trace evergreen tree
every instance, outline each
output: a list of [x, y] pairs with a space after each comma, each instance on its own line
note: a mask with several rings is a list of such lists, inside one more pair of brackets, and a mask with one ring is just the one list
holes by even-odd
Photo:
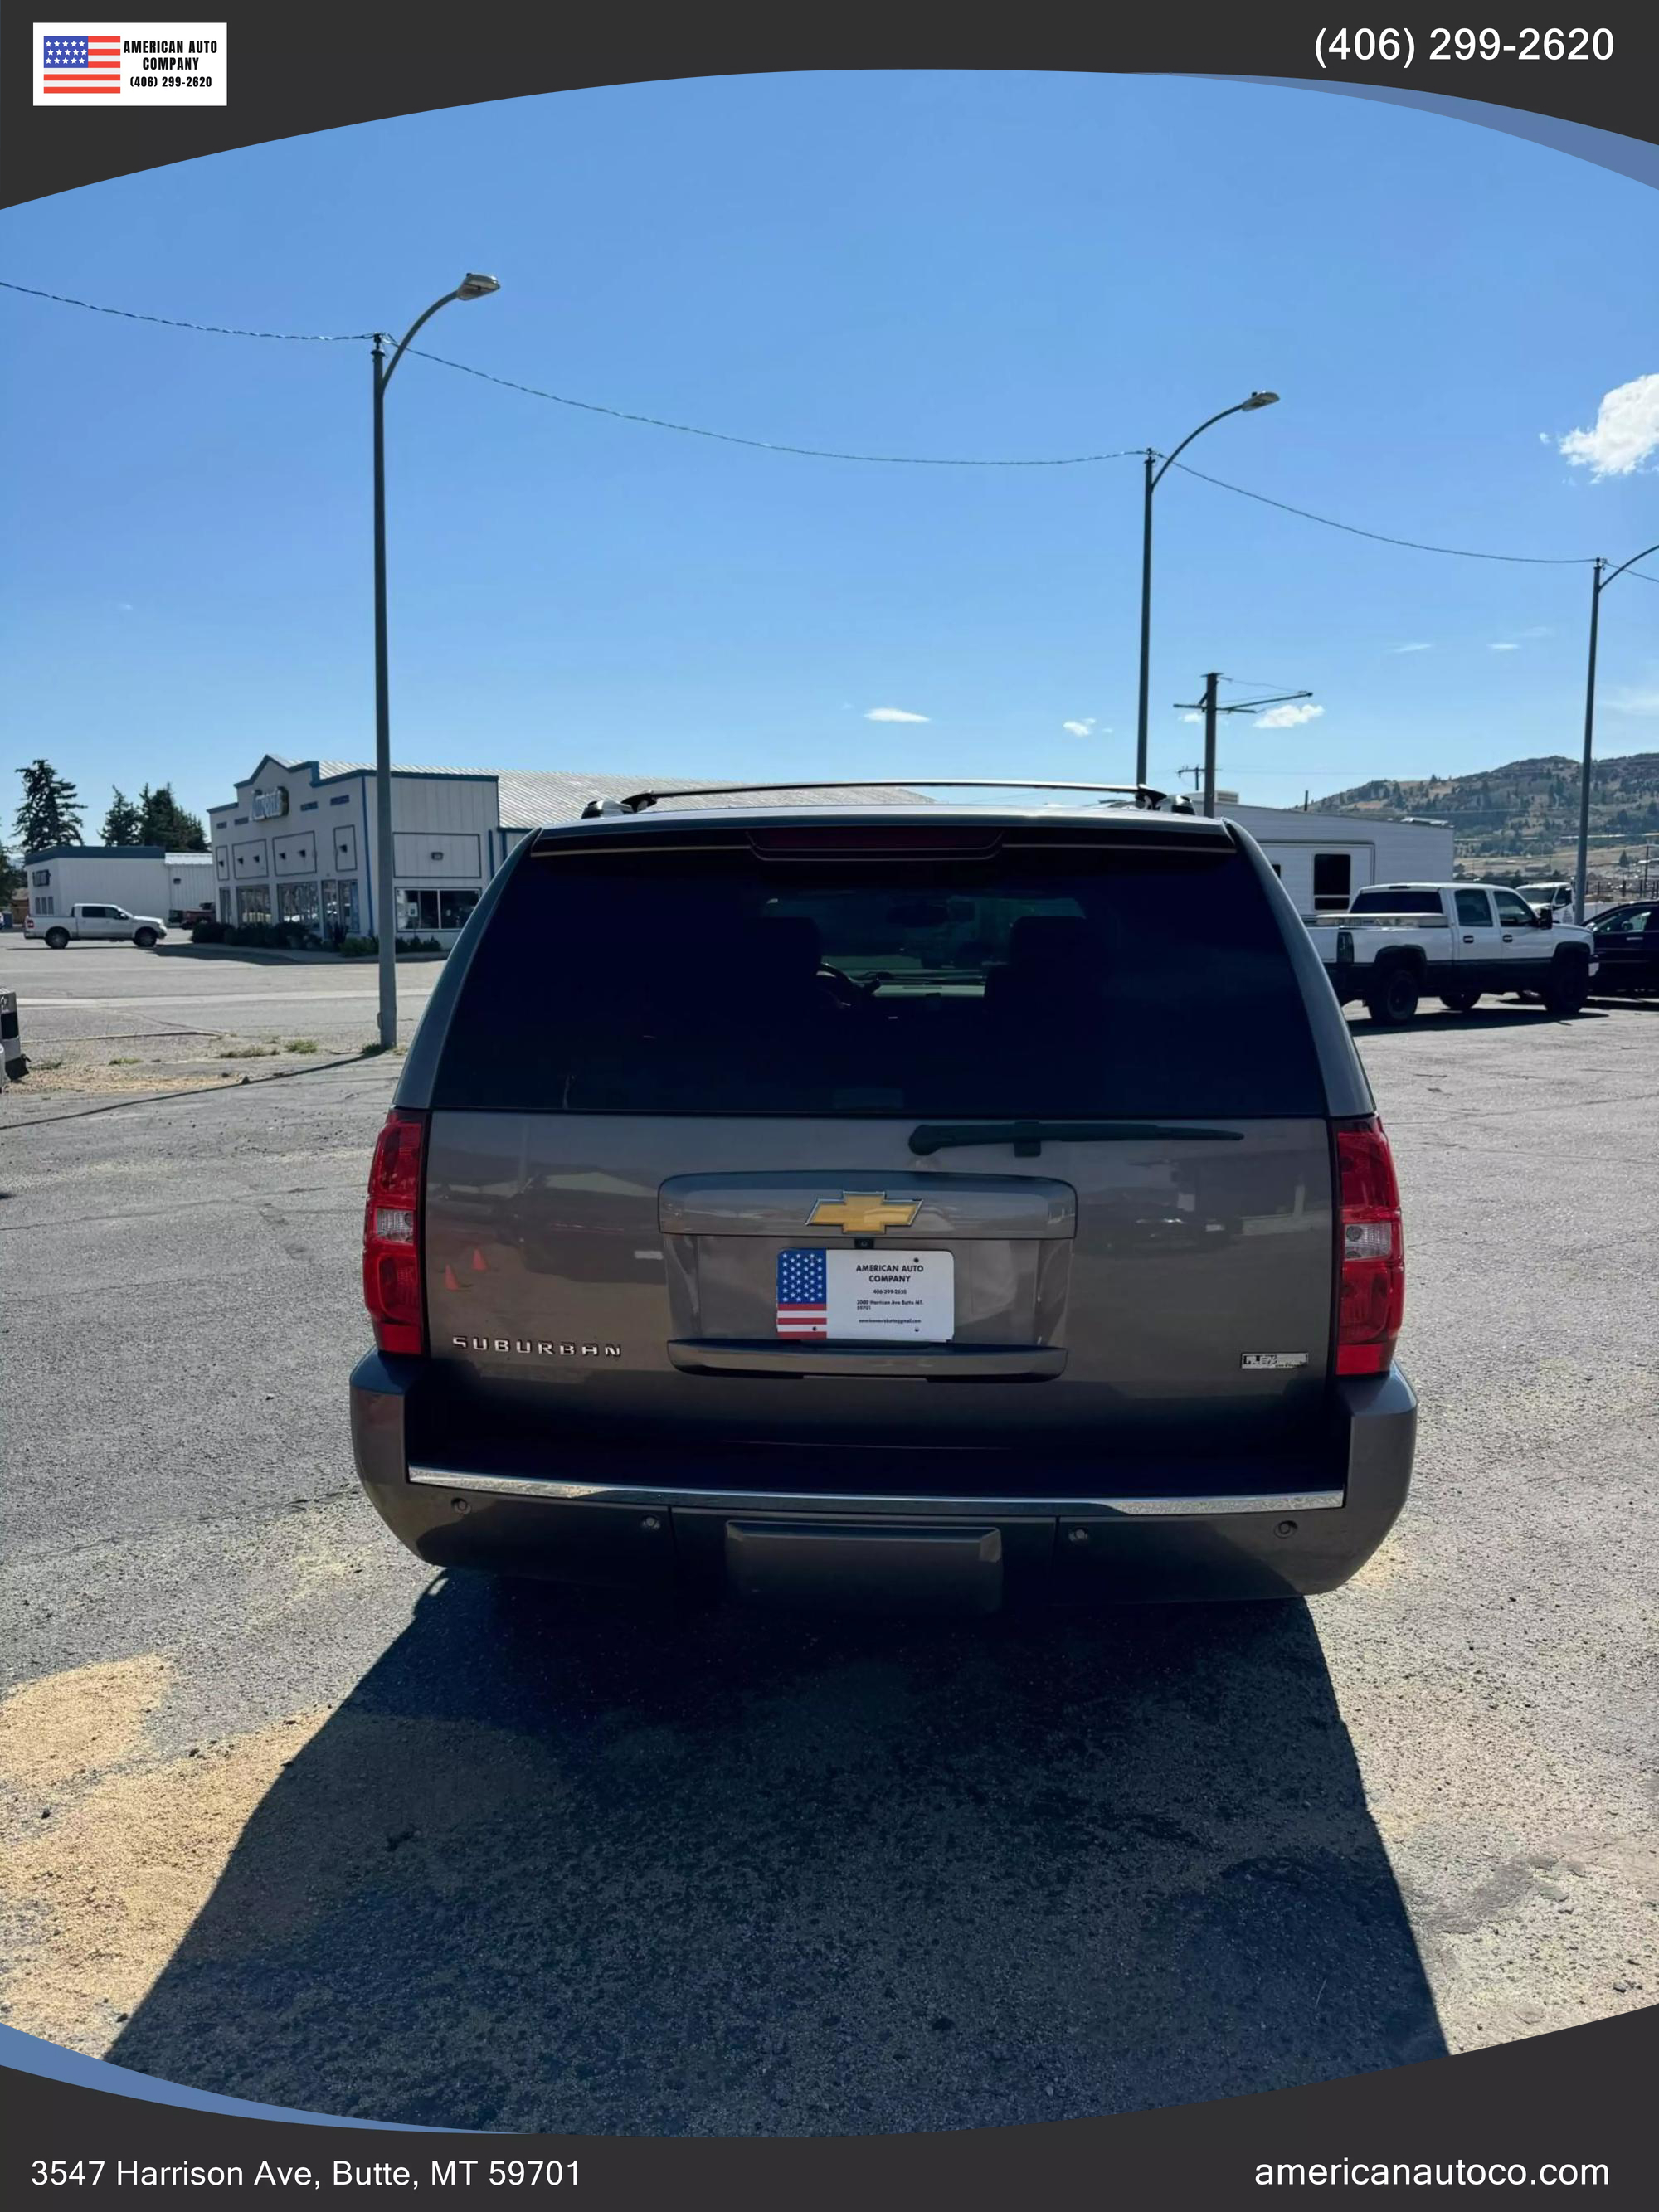
[[140, 835], [141, 811], [116, 787], [112, 791], [112, 802], [106, 813], [101, 834], [101, 841], [106, 846], [118, 847], [135, 845], [143, 842]]
[[156, 844], [169, 851], [204, 851], [208, 848], [202, 819], [179, 806], [167, 783], [151, 790], [147, 785], [141, 790], [137, 802], [138, 843]]
[[3, 845], [0, 843], [0, 902], [9, 902], [13, 892], [22, 888], [24, 884], [23, 872], [13, 865]]
[[16, 815], [13, 831], [24, 855], [58, 844], [77, 844], [83, 842], [80, 804], [76, 787], [41, 757], [17, 769], [25, 790]]

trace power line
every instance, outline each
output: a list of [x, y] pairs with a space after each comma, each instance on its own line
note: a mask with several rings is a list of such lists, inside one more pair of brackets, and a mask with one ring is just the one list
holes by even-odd
[[[410, 347], [410, 354], [463, 374], [568, 408], [763, 452], [888, 465], [994, 468], [1046, 468], [1092, 465], [1115, 459], [1140, 457], [1149, 449], [1136, 447], [1064, 456], [1020, 458], [893, 455], [812, 447], [728, 433], [570, 398]], [[1449, 556], [1523, 565], [1591, 565], [1592, 556], [1522, 556], [1444, 546], [1375, 532], [1312, 512], [1216, 477], [1177, 460], [1167, 464], [1212, 485], [1320, 525], [1383, 544]], [[0, 279], [0, 289], [91, 312], [201, 333], [289, 343], [353, 343], [370, 341], [376, 333], [295, 333], [219, 325], [116, 307]], [[1626, 572], [1659, 585], [1659, 578], [1635, 568]]]
[[568, 407], [672, 431], [772, 453], [884, 465], [953, 467], [1006, 468], [1044, 468], [1079, 465], [1139, 455], [1144, 449], [1135, 448], [1066, 456], [1024, 459], [998, 459], [879, 454], [817, 448], [744, 436], [683, 423], [574, 398], [509, 379], [410, 346], [406, 350], [412, 356], [506, 388]]
[[0, 280], [0, 289], [100, 313], [210, 334], [299, 343], [339, 343], [365, 341], [375, 335], [371, 332], [345, 333], [300, 333], [270, 331], [210, 325], [106, 306]]
[[[890, 455], [810, 447], [776, 441], [766, 441], [687, 424], [575, 398], [504, 377], [410, 346], [410, 355], [483, 380], [560, 405], [694, 436], [785, 454], [893, 465], [997, 468], [1042, 468], [1088, 465], [1139, 453], [1139, 448], [1064, 456], [1017, 459]], [[301, 333], [270, 331], [218, 325], [114, 307], [2, 280], [0, 287], [23, 295], [108, 315], [208, 334], [300, 343], [368, 342], [376, 333]]]
[[1210, 476], [1176, 460], [1169, 465], [1209, 483], [1323, 526], [1389, 544], [1452, 556], [1529, 565], [1592, 565], [1593, 556], [1528, 556], [1448, 547], [1390, 536], [1326, 517]]

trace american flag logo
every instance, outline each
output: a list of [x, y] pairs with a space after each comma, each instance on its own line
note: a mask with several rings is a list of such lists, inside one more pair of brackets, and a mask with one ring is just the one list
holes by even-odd
[[121, 39], [117, 34], [46, 35], [43, 39], [41, 89], [44, 94], [106, 94], [118, 96], [122, 86]]
[[793, 1337], [825, 1337], [827, 1334], [827, 1255], [823, 1248], [789, 1249], [780, 1253], [777, 1266], [776, 1333]]

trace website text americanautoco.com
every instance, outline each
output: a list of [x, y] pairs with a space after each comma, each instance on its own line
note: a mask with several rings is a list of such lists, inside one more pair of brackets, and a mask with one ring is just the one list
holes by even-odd
[[1547, 2161], [1534, 2168], [1522, 2163], [1500, 2160], [1393, 2161], [1382, 2160], [1345, 2159], [1328, 2161], [1258, 2162], [1254, 2170], [1255, 2181], [1261, 2186], [1411, 2186], [1608, 2187], [1610, 2168], [1604, 2163]]

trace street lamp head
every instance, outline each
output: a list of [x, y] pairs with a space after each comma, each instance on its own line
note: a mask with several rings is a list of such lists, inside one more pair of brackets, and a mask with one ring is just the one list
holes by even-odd
[[492, 276], [468, 271], [457, 289], [455, 296], [461, 300], [470, 300], [485, 296], [498, 291], [501, 288], [499, 282]]
[[1258, 391], [1251, 393], [1245, 402], [1242, 403], [1242, 411], [1253, 411], [1261, 408], [1278, 403], [1279, 396], [1276, 392]]

